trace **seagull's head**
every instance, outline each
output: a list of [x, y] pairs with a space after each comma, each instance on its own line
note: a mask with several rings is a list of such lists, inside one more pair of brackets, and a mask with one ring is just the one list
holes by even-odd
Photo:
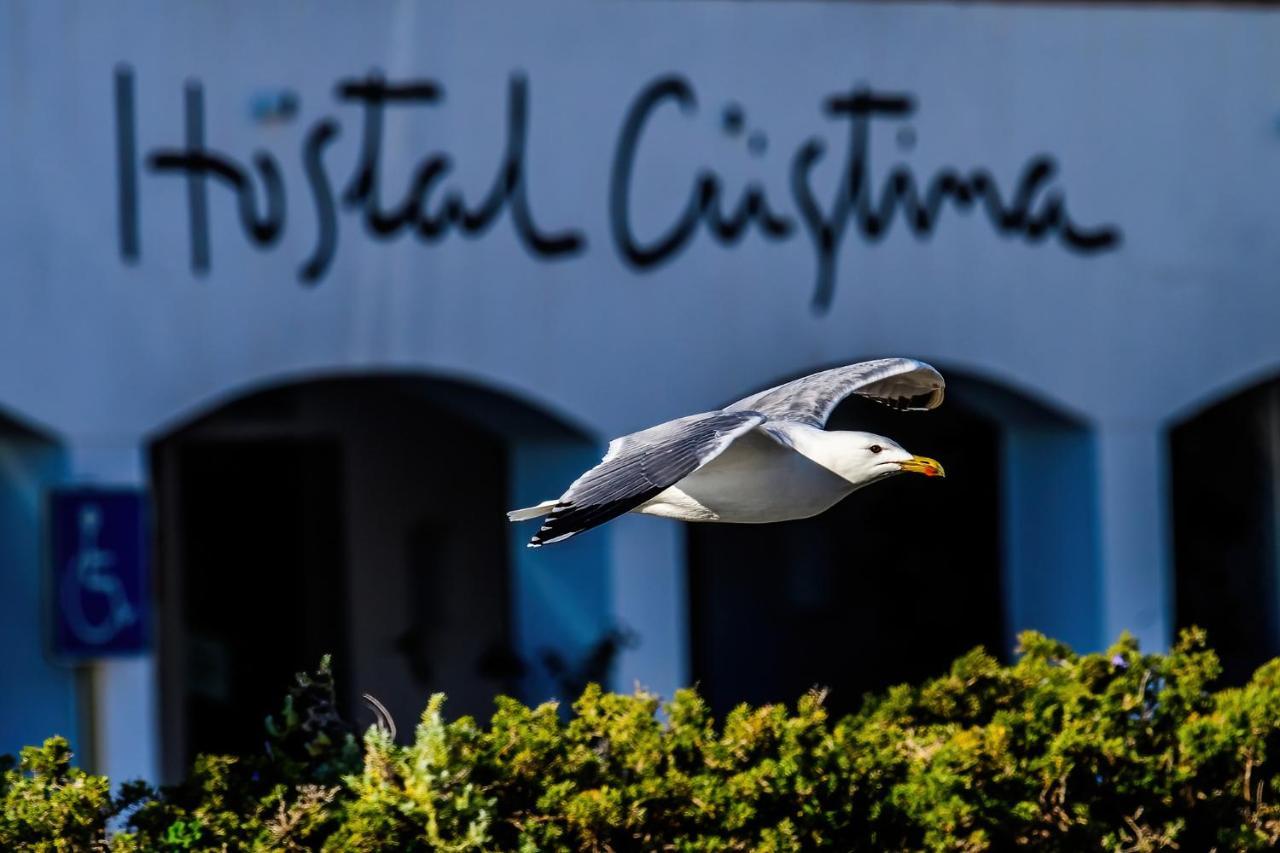
[[866, 432], [843, 431], [831, 433], [839, 437], [840, 449], [837, 472], [846, 479], [858, 486], [863, 486], [900, 473], [915, 473], [930, 477], [945, 477], [945, 472], [941, 464], [931, 458], [911, 454], [894, 441], [886, 437]]

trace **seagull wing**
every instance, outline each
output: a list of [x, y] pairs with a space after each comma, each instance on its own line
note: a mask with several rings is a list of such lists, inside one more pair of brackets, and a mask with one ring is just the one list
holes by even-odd
[[926, 363], [906, 358], [889, 358], [858, 363], [815, 373], [755, 394], [726, 407], [725, 412], [754, 411], [762, 413], [770, 420], [796, 422], [819, 428], [823, 427], [832, 411], [843, 399], [852, 394], [870, 398], [903, 410], [925, 410], [937, 407], [943, 400], [945, 383], [938, 371]]
[[636, 508], [720, 455], [734, 440], [767, 420], [762, 413], [751, 411], [719, 411], [680, 418], [612, 441], [602, 461], [578, 478], [555, 504], [542, 527], [529, 543], [529, 548], [557, 542], [613, 519]]

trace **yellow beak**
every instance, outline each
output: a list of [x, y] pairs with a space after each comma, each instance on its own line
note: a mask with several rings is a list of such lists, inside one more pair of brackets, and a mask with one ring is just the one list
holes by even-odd
[[941, 464], [931, 458], [920, 456], [912, 456], [912, 458], [899, 463], [901, 471], [922, 474], [929, 477], [945, 477], [945, 472]]

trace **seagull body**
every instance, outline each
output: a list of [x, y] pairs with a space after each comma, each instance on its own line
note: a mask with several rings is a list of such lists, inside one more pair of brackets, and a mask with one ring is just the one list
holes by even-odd
[[578, 478], [560, 498], [507, 514], [512, 522], [547, 516], [529, 548], [559, 542], [630, 511], [693, 522], [766, 523], [811, 517], [825, 511], [855, 490], [904, 471], [944, 477], [942, 466], [930, 458], [911, 455], [892, 440], [872, 433], [822, 429], [831, 412], [847, 395], [856, 394], [904, 409], [931, 409], [943, 402], [944, 380], [932, 366], [911, 359], [893, 358], [859, 363], [816, 373], [747, 397], [721, 410], [683, 417], [613, 440], [601, 462]]
[[762, 523], [811, 517], [824, 511], [855, 490], [856, 485], [835, 471], [840, 458], [824, 437], [837, 435], [796, 424], [782, 424], [791, 446], [780, 443], [777, 439], [754, 428], [736, 439], [720, 455], [637, 508], [635, 512], [690, 521], [707, 521], [737, 523]]

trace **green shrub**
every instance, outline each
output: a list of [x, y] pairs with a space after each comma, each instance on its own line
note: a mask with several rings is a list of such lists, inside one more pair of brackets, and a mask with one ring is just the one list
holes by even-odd
[[588, 686], [566, 722], [552, 703], [534, 708], [503, 698], [489, 723], [443, 717], [444, 697], [432, 696], [409, 746], [397, 746], [385, 730], [374, 726], [360, 741], [335, 712], [327, 661], [316, 676], [301, 677], [268, 727], [269, 747], [263, 756], [201, 756], [182, 785], [154, 790], [135, 782], [111, 797], [107, 780], [73, 769], [65, 740], [54, 738], [9, 763], [0, 783], [0, 849], [253, 850], [862, 850], [1267, 850], [1280, 845], [1280, 660], [1266, 665], [1242, 688], [1211, 690], [1219, 662], [1193, 630], [1168, 655], [1143, 655], [1128, 637], [1104, 654], [1080, 655], [1036, 633], [1023, 634], [1018, 663], [1004, 667], [979, 649], [960, 658], [942, 678], [869, 697], [859, 713], [832, 722], [818, 692], [801, 697], [796, 706], [738, 707], [719, 725], [694, 691], [681, 691], [664, 706], [651, 694], [616, 695]]

